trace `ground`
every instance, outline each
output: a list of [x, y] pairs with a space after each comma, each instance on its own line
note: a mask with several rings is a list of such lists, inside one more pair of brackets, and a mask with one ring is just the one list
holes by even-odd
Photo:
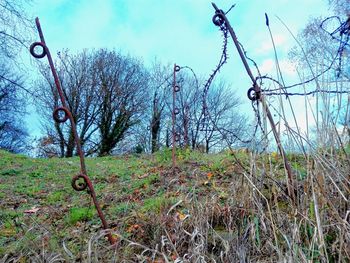
[[0, 262], [197, 262], [259, 262], [286, 260], [325, 262], [349, 262], [349, 225], [347, 221], [349, 190], [347, 155], [337, 154], [338, 163], [334, 163], [340, 176], [333, 176], [334, 185], [328, 176], [334, 172], [329, 166], [316, 168], [319, 162], [317, 158], [311, 161], [301, 154], [288, 154], [288, 159], [292, 162], [297, 200], [293, 202], [287, 195], [286, 179], [282, 160], [276, 153], [256, 155], [248, 151], [228, 151], [217, 154], [205, 154], [188, 150], [179, 150], [177, 154], [177, 169], [172, 170], [171, 151], [166, 149], [153, 155], [133, 155], [86, 158], [88, 174], [93, 182], [97, 196], [116, 242], [116, 246], [110, 246], [101, 228], [101, 224], [87, 191], [77, 192], [71, 187], [71, 180], [80, 170], [78, 158], [66, 158], [36, 159], [0, 151]]

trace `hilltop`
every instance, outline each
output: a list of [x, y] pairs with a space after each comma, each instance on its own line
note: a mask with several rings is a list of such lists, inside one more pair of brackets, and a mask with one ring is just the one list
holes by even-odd
[[[296, 180], [297, 203], [293, 203], [286, 194], [285, 175], [281, 158], [275, 153], [258, 155], [244, 151], [204, 154], [187, 150], [178, 151], [176, 173], [171, 170], [171, 151], [165, 150], [152, 155], [133, 155], [87, 158], [87, 171], [92, 180], [105, 216], [117, 241], [117, 246], [111, 247], [101, 231], [101, 224], [87, 191], [77, 192], [71, 188], [71, 178], [79, 172], [79, 158], [36, 159], [0, 151], [0, 262], [13, 259], [23, 262], [32, 261], [36, 258], [37, 262], [70, 262], [74, 261], [93, 262], [101, 261], [130, 262], [192, 262], [201, 258], [203, 262], [233, 262], [244, 260], [259, 261], [288, 259], [299, 260], [348, 260], [349, 238], [346, 233], [348, 216], [348, 205], [344, 198], [349, 198], [349, 180], [343, 177], [349, 171], [345, 156], [337, 154], [337, 163], [332, 163], [337, 168], [339, 177], [333, 176], [334, 185], [329, 180], [329, 175], [333, 174], [332, 167], [318, 165], [318, 157], [308, 161], [301, 155], [289, 154]], [[317, 175], [315, 171], [324, 171]]]

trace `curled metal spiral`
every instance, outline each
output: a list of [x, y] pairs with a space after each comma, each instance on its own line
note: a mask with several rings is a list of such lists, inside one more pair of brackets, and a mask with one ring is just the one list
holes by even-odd
[[[33, 57], [40, 59], [46, 56], [47, 54], [47, 48], [45, 44], [41, 42], [34, 42], [30, 47], [30, 52]], [[39, 53], [39, 54], [35, 52], [35, 48], [38, 47], [39, 45], [42, 49], [42, 53]]]
[[223, 15], [222, 12], [221, 14], [222, 10], [220, 10], [216, 12], [213, 17], [212, 20], [215, 25], [221, 27], [225, 22], [225, 20]]
[[248, 89], [247, 94], [248, 98], [252, 101], [254, 101], [259, 100], [261, 95], [261, 91], [256, 89], [255, 87], [252, 87]]
[[[88, 185], [89, 179], [85, 174], [79, 174], [75, 176], [73, 176], [71, 184], [73, 189], [77, 191], [82, 191], [86, 189]], [[83, 182], [80, 180], [83, 179]]]
[[[64, 123], [65, 122], [69, 119], [71, 118], [71, 114], [69, 110], [65, 107], [57, 107], [53, 112], [53, 118], [56, 122], [60, 123]], [[60, 112], [63, 112], [64, 114], [63, 118], [60, 114]]]

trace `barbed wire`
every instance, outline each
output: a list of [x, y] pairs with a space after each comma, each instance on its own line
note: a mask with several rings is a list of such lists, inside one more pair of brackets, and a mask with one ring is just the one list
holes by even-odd
[[[305, 96], [312, 95], [316, 93], [343, 94], [348, 93], [350, 91], [327, 90], [317, 89], [307, 92], [288, 92], [285, 90], [300, 86], [305, 85], [314, 81], [332, 69], [336, 61], [338, 60], [338, 65], [336, 69], [337, 73], [337, 77], [339, 77], [341, 73], [342, 55], [346, 46], [349, 46], [350, 36], [350, 17], [345, 22], [341, 22], [340, 16], [332, 16], [323, 20], [320, 25], [320, 28], [331, 36], [335, 40], [339, 41], [339, 45], [337, 51], [335, 55], [332, 59], [330, 64], [323, 71], [311, 78], [307, 80], [287, 86], [275, 79], [266, 75], [257, 77], [257, 79], [261, 80], [266, 79], [275, 82], [280, 87], [273, 89], [261, 89], [265, 96], [281, 95], [290, 96]], [[331, 19], [336, 19], [340, 25], [334, 30], [330, 33], [325, 27], [325, 23]], [[337, 35], [339, 32], [339, 38]]]
[[[327, 90], [321, 89], [317, 89], [307, 92], [290, 92], [284, 91], [289, 87], [285, 87], [282, 83], [275, 79], [271, 77], [264, 75], [266, 76], [261, 76], [258, 78], [262, 79], [266, 79], [272, 81], [278, 85], [280, 86], [280, 88], [272, 89], [261, 89], [262, 93], [266, 96], [280, 95], [291, 96], [305, 96], [312, 95], [318, 93], [340, 94], [345, 94], [350, 92], [350, 91]], [[311, 80], [309, 80], [304, 83], [300, 84], [305, 84], [311, 82]]]
[[255, 80], [255, 84], [257, 81], [258, 80], [260, 79], [258, 78], [262, 75], [261, 74], [260, 70], [256, 62], [254, 61], [256, 60], [254, 60], [247, 55], [247, 52], [242, 44], [238, 41], [238, 43], [240, 46], [246, 59], [251, 62], [257, 71], [259, 77], [258, 76]]
[[[348, 45], [349, 37], [348, 35], [347, 37], [347, 42], [339, 40], [339, 46], [337, 49], [336, 55], [332, 58], [331, 63], [322, 71], [316, 75], [309, 79], [301, 82], [286, 86], [281, 84], [281, 83], [271, 77], [266, 76], [260, 76], [256, 79], [268, 79], [273, 81], [279, 84], [280, 87], [275, 89], [261, 90], [267, 92], [265, 91], [271, 92], [278, 91], [282, 88], [285, 89], [285, 90], [304, 85], [316, 80], [330, 70], [331, 70], [337, 60], [341, 59], [345, 46]], [[330, 18], [327, 18], [323, 21], [322, 22], [320, 26], [323, 30], [330, 34], [334, 34], [340, 30], [340, 27], [336, 30], [334, 32], [330, 33], [323, 28], [322, 24], [329, 19], [332, 19], [332, 17], [328, 17]], [[296, 39], [293, 34], [289, 29], [287, 25], [278, 17], [277, 17], [281, 22], [293, 36]], [[337, 77], [339, 77], [341, 71], [339, 71], [341, 64], [338, 64], [338, 72]], [[285, 95], [289, 95], [285, 91]], [[344, 32], [348, 32], [345, 30], [341, 31]], [[332, 37], [336, 40], [338, 38]], [[273, 95], [275, 95], [274, 92]]]
[[193, 69], [189, 66], [181, 66], [180, 69], [186, 69], [190, 70], [193, 75], [194, 78], [196, 83], [197, 87], [199, 87], [199, 82], [196, 74]]
[[278, 95], [295, 96], [306, 96], [313, 95], [317, 93], [334, 94], [345, 94], [349, 93], [350, 95], [350, 91], [346, 91], [328, 90], [319, 90], [318, 89], [311, 91], [302, 93], [294, 92], [295, 93], [290, 92], [286, 92], [282, 90], [280, 91], [282, 92], [269, 92], [263, 93], [264, 95], [269, 96]]
[[[316, 80], [317, 79], [329, 71], [332, 67], [337, 58], [337, 57], [338, 56], [334, 57], [330, 65], [324, 70], [315, 76], [309, 79], [302, 82], [297, 83], [287, 86], [282, 85], [280, 82], [273, 78], [266, 75], [262, 76], [258, 76], [257, 79], [268, 79], [273, 81], [279, 84], [284, 89], [290, 89], [295, 87], [304, 85]], [[266, 90], [262, 89], [262, 91], [268, 91], [272, 92], [273, 91], [277, 91], [281, 89], [279, 88], [275, 88], [277, 89], [272, 89]]]
[[[266, 96], [280, 95], [291, 96], [305, 96], [312, 95], [318, 93], [340, 94], [345, 94], [350, 92], [350, 91], [327, 90], [321, 89], [317, 89], [307, 92], [290, 92], [284, 91], [287, 89], [292, 86], [286, 87], [285, 88], [283, 84], [282, 83], [275, 79], [271, 77], [264, 75], [266, 76], [261, 76], [258, 78], [262, 79], [266, 79], [274, 82], [275, 83], [281, 87], [274, 89], [261, 89], [262, 93]], [[301, 85], [306, 84], [312, 81], [313, 80], [309, 80], [304, 82], [296, 84], [294, 85]], [[316, 76], [314, 79], [317, 78]]]
[[[338, 16], [330, 16], [323, 20], [320, 25], [320, 28], [330, 35], [332, 38], [337, 40], [345, 45], [349, 45], [348, 41], [344, 41], [343, 38], [344, 35], [349, 35], [350, 33], [350, 17], [348, 17], [346, 21], [342, 22], [340, 17]], [[330, 20], [334, 20], [334, 19], [338, 21], [339, 25], [336, 29], [331, 32], [328, 31], [324, 26], [326, 22]], [[338, 37], [336, 36], [339, 32], [340, 38], [336, 38]]]
[[[330, 16], [332, 17], [328, 17], [321, 22], [320, 27], [323, 31], [330, 35], [332, 39], [337, 40], [340, 44], [340, 45], [337, 52], [338, 56], [338, 71], [337, 75], [339, 78], [341, 71], [342, 59], [342, 55], [347, 45], [348, 46], [349, 46], [350, 34], [350, 16], [348, 17], [346, 21], [342, 22], [341, 18], [338, 16]], [[328, 31], [325, 27], [326, 21], [336, 20], [339, 24], [339, 26], [331, 32]]]
[[228, 57], [227, 53], [228, 35], [228, 30], [224, 22], [221, 26], [220, 24], [220, 29], [222, 33], [223, 39], [223, 44], [221, 56], [219, 62], [216, 67], [210, 75], [208, 79], [204, 85], [203, 94], [203, 111], [207, 110], [206, 109], [206, 99], [209, 88], [216, 75], [220, 70], [223, 65], [227, 62]]
[[[227, 62], [228, 57], [227, 52], [228, 34], [228, 30], [227, 26], [225, 22], [217, 24], [213, 21], [215, 25], [219, 26], [221, 32], [222, 30], [223, 41], [223, 45], [221, 56], [219, 62], [213, 72], [208, 79], [204, 85], [203, 92], [203, 108], [201, 118], [203, 117], [203, 127], [206, 121], [210, 121], [213, 125], [213, 129], [218, 131], [222, 136], [223, 138], [227, 140], [227, 136], [228, 134], [236, 139], [240, 142], [244, 144], [248, 144], [252, 142], [256, 136], [259, 127], [264, 135], [264, 130], [262, 126], [258, 104], [258, 100], [252, 101], [252, 106], [256, 120], [256, 122], [253, 128], [253, 132], [249, 139], [243, 139], [239, 136], [233, 131], [218, 126], [212, 117], [208, 108], [206, 100], [210, 86], [216, 75], [220, 70], [223, 65]], [[261, 75], [257, 64], [252, 58], [248, 57], [247, 52], [241, 43], [239, 43], [243, 51], [244, 56], [253, 64], [257, 71], [259, 76]], [[235, 5], [233, 5], [225, 14], [232, 10]]]

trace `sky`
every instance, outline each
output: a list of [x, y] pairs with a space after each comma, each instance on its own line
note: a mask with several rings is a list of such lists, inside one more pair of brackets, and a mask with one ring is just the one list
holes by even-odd
[[[203, 0], [64, 0], [33, 0], [27, 12], [33, 17], [39, 17], [46, 42], [55, 61], [57, 52], [63, 49], [68, 49], [72, 52], [79, 52], [86, 48], [106, 48], [115, 49], [142, 59], [145, 65], [150, 65], [155, 59], [169, 65], [176, 64], [193, 68], [197, 75], [207, 77], [212, 71], [220, 58], [222, 46], [222, 38], [218, 28], [211, 22], [214, 11], [210, 1]], [[296, 36], [303, 28], [310, 18], [328, 14], [327, 0], [238, 0], [234, 1], [222, 0], [214, 1], [220, 9], [228, 10], [233, 4], [237, 4], [227, 15], [238, 38], [248, 53], [257, 63], [262, 73], [275, 75], [274, 55], [268, 30], [265, 24], [265, 11], [268, 15], [271, 29], [273, 34], [281, 66], [288, 85], [298, 81], [293, 66], [287, 58], [288, 52], [295, 44], [293, 38], [276, 16], [278, 16]], [[245, 106], [245, 110], [253, 116], [246, 94], [251, 84], [230, 38], [228, 51], [229, 59], [220, 72], [218, 78], [225, 80], [235, 90]], [[35, 114], [30, 117], [30, 133], [36, 136], [40, 134], [40, 125]], [[296, 104], [305, 102], [294, 101]], [[173, 72], [170, 66], [169, 73]]]

